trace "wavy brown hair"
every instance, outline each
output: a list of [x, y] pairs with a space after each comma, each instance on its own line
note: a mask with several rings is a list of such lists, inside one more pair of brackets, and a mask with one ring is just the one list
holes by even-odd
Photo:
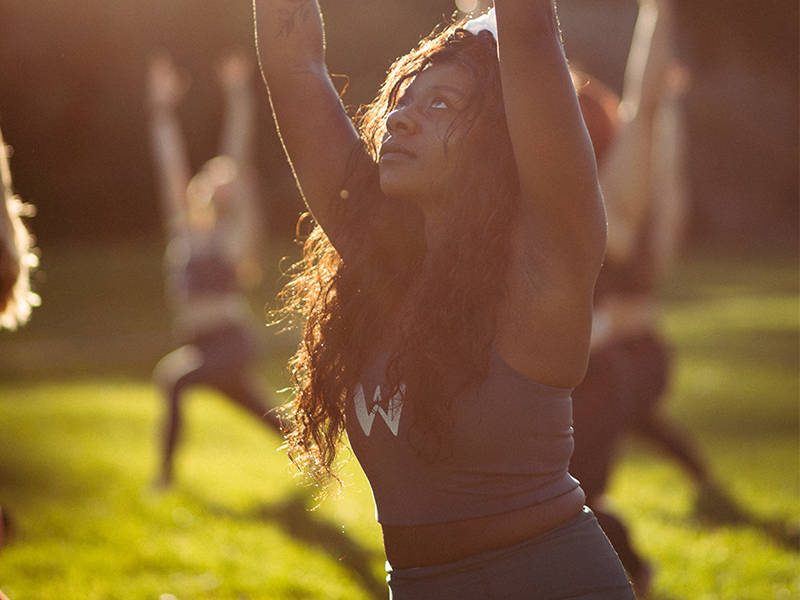
[[[441, 27], [393, 65], [377, 98], [353, 117], [363, 142], [352, 158], [341, 196], [336, 202], [336, 231], [326, 233], [316, 224], [305, 242], [303, 260], [294, 267], [292, 278], [282, 292], [284, 307], [278, 314], [305, 320], [302, 342], [290, 362], [296, 395], [288, 407], [290, 416], [286, 442], [293, 461], [323, 484], [331, 482], [337, 448], [344, 431], [344, 407], [366, 364], [381, 350], [391, 349], [387, 369], [388, 399], [404, 384], [404, 402], [414, 403], [413, 445], [422, 456], [431, 461], [447, 446], [451, 404], [458, 394], [486, 377], [499, 302], [502, 298], [509, 253], [509, 233], [518, 210], [519, 194], [518, 178], [504, 111], [496, 42], [488, 31], [473, 35], [456, 22]], [[450, 160], [457, 161], [456, 173], [445, 190], [444, 209], [450, 217], [447, 239], [433, 247], [425, 246], [423, 214], [416, 205], [384, 197], [379, 185], [377, 159], [388, 116], [405, 87], [426, 67], [444, 63], [462, 64], [472, 74], [475, 92], [451, 128], [468, 127], [467, 140]]]

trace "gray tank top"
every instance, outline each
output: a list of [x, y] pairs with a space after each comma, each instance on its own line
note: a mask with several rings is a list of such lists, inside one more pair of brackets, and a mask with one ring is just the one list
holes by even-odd
[[426, 460], [415, 451], [413, 403], [402, 401], [402, 391], [388, 400], [381, 393], [388, 354], [383, 354], [366, 369], [346, 405], [346, 426], [350, 444], [370, 483], [376, 507], [376, 520], [385, 525], [426, 525], [499, 514], [544, 502], [577, 488], [579, 483], [567, 473], [573, 448], [571, 390], [544, 385], [528, 379], [509, 366], [496, 351], [492, 349], [490, 369], [485, 382], [455, 398], [452, 410], [453, 427], [447, 444], [434, 460]]

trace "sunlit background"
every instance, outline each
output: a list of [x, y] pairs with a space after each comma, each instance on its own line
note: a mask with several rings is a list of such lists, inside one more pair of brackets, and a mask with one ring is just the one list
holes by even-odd
[[[147, 59], [158, 49], [169, 51], [193, 76], [193, 87], [183, 111], [197, 162], [213, 154], [222, 102], [210, 66], [230, 46], [252, 46], [251, 8], [248, 0], [64, 0], [60, 2], [5, 0], [0, 5], [0, 126], [15, 151], [12, 165], [18, 191], [41, 209], [33, 227], [44, 243], [58, 239], [118, 237], [151, 233], [157, 229], [155, 190], [145, 124], [144, 79]], [[693, 204], [692, 234], [695, 240], [717, 238], [746, 243], [790, 245], [797, 241], [798, 51], [796, 0], [677, 0], [681, 52], [695, 75], [688, 101], [691, 136]], [[442, 1], [338, 0], [326, 12], [330, 70], [351, 77], [345, 101], [356, 105], [372, 98], [391, 60], [404, 52], [445, 15], [476, 8], [477, 0]], [[632, 0], [561, 0], [559, 8], [567, 52], [574, 63], [619, 90], [637, 4]], [[263, 95], [262, 99], [259, 165], [269, 192], [284, 193], [291, 187]], [[299, 208], [290, 202], [271, 202], [274, 230], [285, 231]]]

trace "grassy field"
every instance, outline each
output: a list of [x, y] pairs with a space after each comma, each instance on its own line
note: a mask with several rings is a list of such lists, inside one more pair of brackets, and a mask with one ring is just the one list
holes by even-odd
[[[0, 504], [12, 514], [12, 533], [0, 556], [0, 587], [11, 600], [369, 599], [386, 597], [380, 537], [366, 483], [353, 459], [346, 465], [344, 495], [310, 512], [314, 500], [293, 475], [276, 435], [208, 391], [198, 390], [189, 395], [187, 437], [179, 455], [176, 487], [163, 494], [149, 487], [157, 462], [156, 434], [163, 408], [147, 380], [153, 365], [171, 345], [162, 293], [157, 243], [98, 249], [91, 246], [45, 249], [40, 287], [44, 302], [27, 328], [4, 337], [0, 349]], [[791, 532], [800, 517], [798, 278], [796, 258], [740, 257], [695, 253], [681, 263], [665, 292], [665, 329], [677, 348], [678, 370], [667, 406], [669, 413], [693, 433], [719, 477], [750, 517], [737, 525], [716, 525], [700, 518], [694, 510], [694, 492], [683, 473], [632, 439], [614, 480], [612, 498], [632, 526], [636, 543], [658, 564], [654, 600], [800, 600], [800, 560]], [[262, 369], [269, 389], [284, 387], [280, 372], [292, 340], [277, 340]], [[259, 307], [274, 291], [265, 285], [253, 301]]]

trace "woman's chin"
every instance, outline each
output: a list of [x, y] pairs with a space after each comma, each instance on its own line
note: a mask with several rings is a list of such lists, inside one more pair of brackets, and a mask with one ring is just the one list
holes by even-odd
[[405, 200], [409, 199], [409, 193], [405, 186], [391, 177], [385, 176], [382, 173], [380, 180], [380, 186], [381, 190], [386, 197], [393, 200]]

